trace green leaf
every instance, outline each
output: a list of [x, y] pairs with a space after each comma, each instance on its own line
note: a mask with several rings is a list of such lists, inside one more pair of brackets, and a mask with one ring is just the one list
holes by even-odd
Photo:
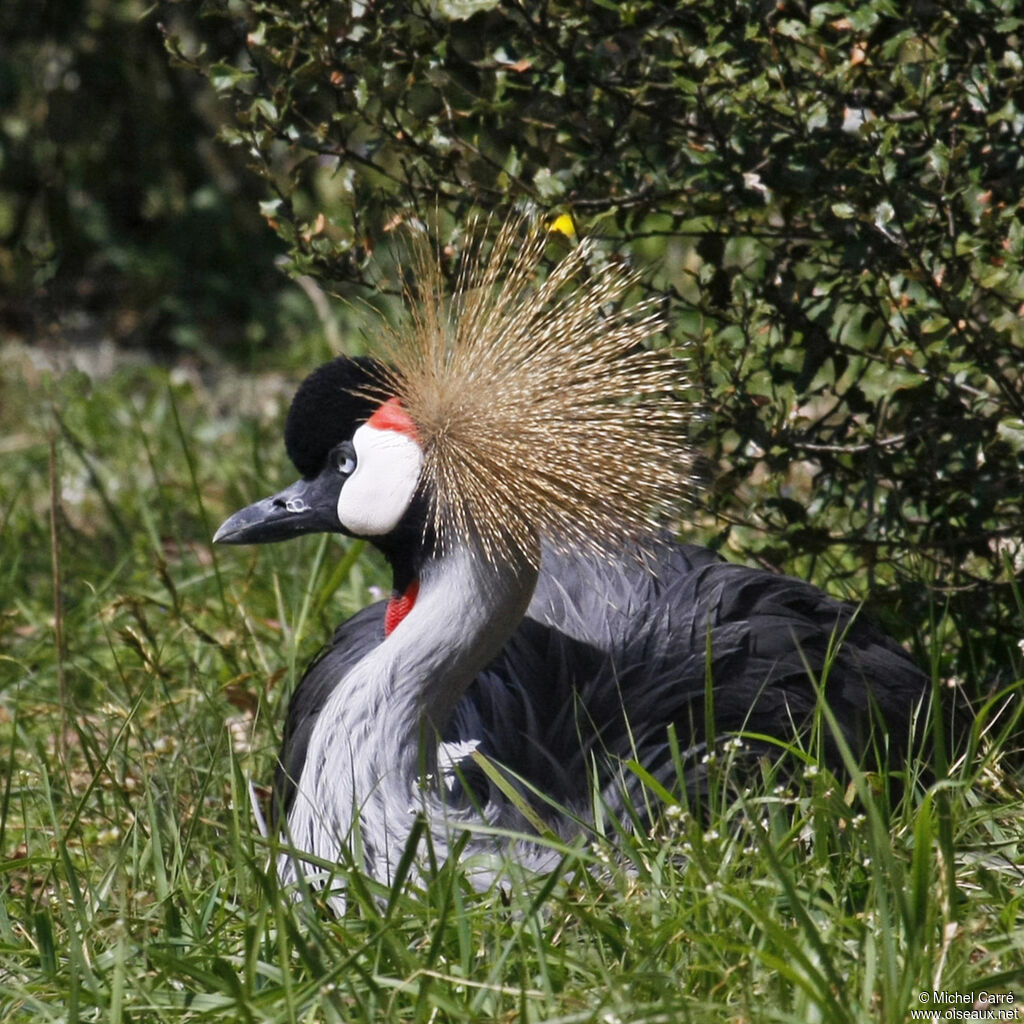
[[208, 69], [209, 80], [216, 91], [223, 93], [229, 92], [237, 88], [240, 84], [252, 81], [256, 77], [253, 71], [244, 71], [230, 64], [222, 62], [217, 62]]
[[444, 18], [454, 21], [464, 21], [480, 13], [492, 10], [499, 6], [500, 0], [436, 0], [436, 10]]

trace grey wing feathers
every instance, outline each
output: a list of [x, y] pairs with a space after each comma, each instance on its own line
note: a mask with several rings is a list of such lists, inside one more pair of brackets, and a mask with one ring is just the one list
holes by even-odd
[[[615, 564], [565, 556], [548, 558], [527, 620], [466, 696], [463, 721], [486, 733], [480, 749], [570, 805], [589, 796], [589, 776], [595, 766], [613, 776], [621, 759], [634, 758], [667, 785], [677, 781], [666, 729], [673, 724], [684, 755], [691, 754], [683, 782], [693, 790], [701, 787], [700, 755], [708, 750], [706, 686], [711, 682], [712, 739], [745, 731], [788, 741], [809, 723], [818, 702], [818, 683], [856, 754], [871, 755], [876, 744], [895, 763], [907, 754], [915, 711], [929, 691], [929, 682], [905, 651], [847, 606], [800, 580], [726, 563], [704, 548], [671, 546], [659, 554], [657, 576], [630, 558]], [[837, 746], [826, 732], [823, 744], [826, 761], [835, 769], [842, 767]], [[750, 752], [778, 756], [782, 750], [769, 743], [752, 742]]]
[[[788, 740], [808, 722], [819, 700], [815, 685], [824, 679], [824, 694], [856, 753], [865, 754], [881, 739], [894, 759], [907, 754], [915, 707], [928, 693], [930, 684], [905, 651], [874, 628], [866, 618], [803, 581], [724, 562], [709, 549], [660, 543], [653, 554], [658, 571], [652, 573], [639, 556], [606, 561], [589, 555], [559, 555], [545, 550], [541, 575], [527, 615], [497, 658], [481, 673], [458, 706], [442, 738], [450, 743], [468, 742], [563, 805], [577, 808], [590, 800], [592, 771], [613, 787], [621, 759], [635, 757], [667, 785], [676, 781], [666, 729], [673, 724], [682, 750], [692, 755], [693, 769], [683, 781], [697, 791], [701, 784], [700, 754], [707, 750], [706, 681], [712, 681], [713, 738], [745, 731]], [[287, 807], [317, 713], [347, 669], [383, 640], [383, 601], [360, 612], [338, 629], [329, 648], [314, 662], [292, 698], [278, 779], [278, 798]], [[485, 782], [468, 761], [463, 767], [468, 785]], [[839, 767], [835, 744], [825, 742], [825, 758]], [[754, 752], [774, 749], [754, 743]]]

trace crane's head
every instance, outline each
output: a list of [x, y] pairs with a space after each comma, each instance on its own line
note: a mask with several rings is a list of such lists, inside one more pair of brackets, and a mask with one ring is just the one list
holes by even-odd
[[424, 244], [415, 253], [416, 291], [408, 296], [408, 323], [382, 333], [383, 361], [338, 359], [320, 368], [301, 385], [288, 415], [287, 450], [304, 478], [281, 493], [240, 511], [220, 527], [214, 540], [231, 543], [272, 541], [307, 532], [335, 531], [366, 537], [389, 554], [400, 543], [440, 553], [454, 545], [473, 545], [489, 562], [538, 561], [540, 536], [555, 546], [582, 546], [606, 550], [644, 533], [688, 492], [690, 460], [683, 429], [689, 410], [679, 397], [681, 361], [643, 344], [664, 325], [652, 302], [621, 303], [638, 278], [620, 262], [596, 260], [593, 248], [583, 243], [543, 274], [548, 234], [520, 216], [505, 224], [487, 253], [479, 236], [466, 249], [454, 294], [448, 296], [439, 258]]
[[410, 513], [418, 490], [424, 459], [423, 445], [416, 426], [397, 398], [388, 396], [387, 370], [374, 359], [340, 357], [319, 367], [301, 384], [291, 404], [285, 430], [286, 449], [302, 478], [282, 491], [240, 510], [221, 525], [214, 538], [215, 542], [240, 544], [273, 542], [312, 532], [338, 532], [377, 540], [381, 544], [410, 516], [422, 523], [423, 514]]

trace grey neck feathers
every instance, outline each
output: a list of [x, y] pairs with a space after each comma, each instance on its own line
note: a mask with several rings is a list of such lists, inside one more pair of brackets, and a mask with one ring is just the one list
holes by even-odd
[[[437, 790], [437, 738], [471, 681], [499, 651], [526, 613], [538, 574], [525, 560], [516, 565], [494, 566], [472, 550], [459, 549], [426, 563], [421, 573], [419, 594], [413, 607], [392, 633], [341, 679], [317, 719], [288, 821], [289, 841], [298, 849], [334, 864], [350, 853], [373, 874], [386, 881], [403, 851], [417, 813], [425, 812], [439, 855], [446, 844], [446, 823], [461, 815], [446, 807]], [[279, 869], [283, 882], [293, 881], [296, 869], [293, 858], [281, 857]], [[315, 873], [304, 865], [300, 870], [307, 876]]]

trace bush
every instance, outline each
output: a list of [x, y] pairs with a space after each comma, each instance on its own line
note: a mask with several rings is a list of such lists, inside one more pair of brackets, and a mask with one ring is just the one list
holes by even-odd
[[872, 609], [903, 637], [934, 619], [950, 663], [944, 669], [986, 684], [1018, 674], [1021, 616], [1013, 585], [1024, 567], [1024, 364], [1023, 21], [1013, 0], [965, 0], [953, 14], [932, 3], [661, 2], [516, 4], [485, 0], [361, 4], [235, 1], [206, 7], [212, 48], [193, 63], [236, 108], [226, 139], [251, 153], [271, 193], [262, 210], [289, 246], [292, 271], [314, 273], [339, 288], [387, 283], [387, 234], [400, 219], [439, 213], [459, 224], [473, 208], [501, 208], [521, 199], [574, 216], [578, 227], [649, 269], [648, 285], [667, 297], [677, 345], [688, 353], [705, 412], [697, 436], [712, 465], [713, 544], [813, 577], [840, 593], [871, 597]]

